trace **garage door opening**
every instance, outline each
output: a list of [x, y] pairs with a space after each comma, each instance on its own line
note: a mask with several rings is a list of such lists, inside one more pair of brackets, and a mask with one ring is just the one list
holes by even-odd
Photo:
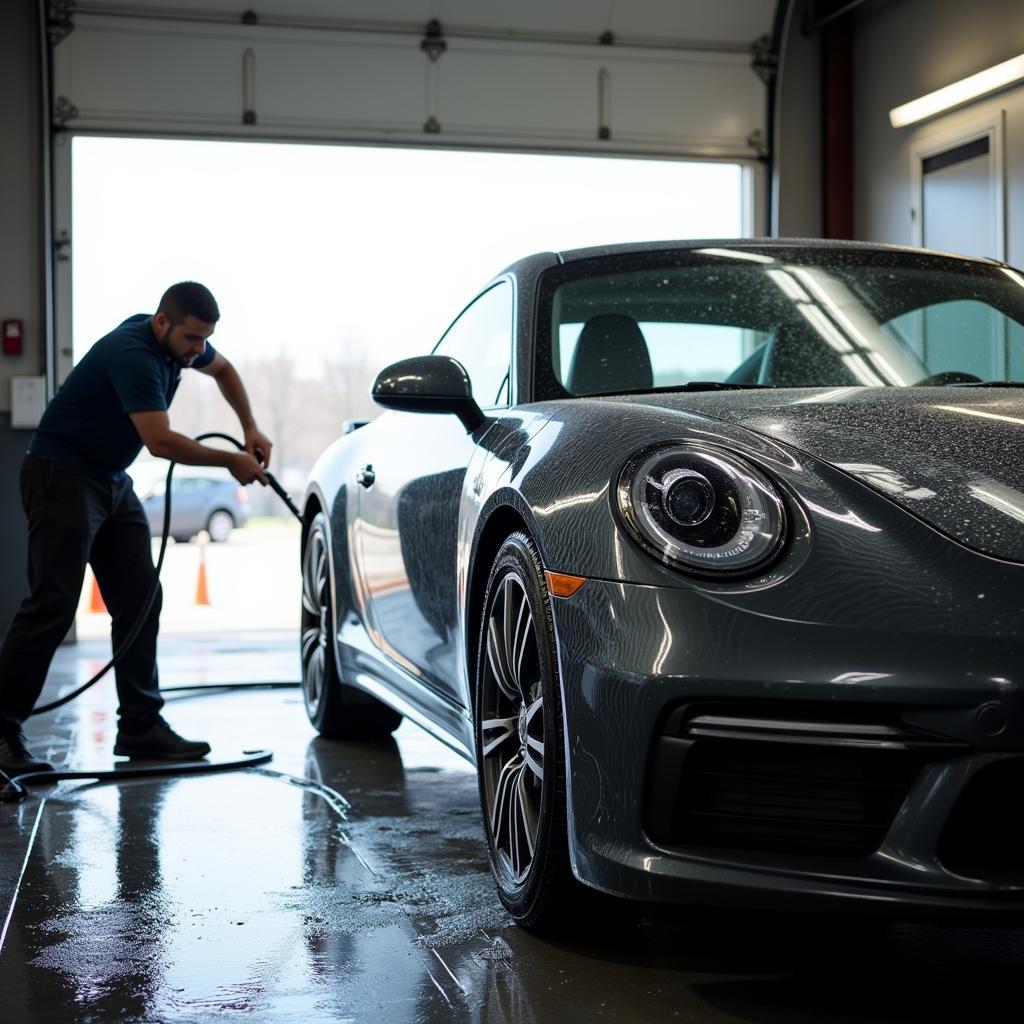
[[[78, 136], [71, 146], [72, 255], [71, 290], [72, 357], [76, 362], [98, 338], [135, 312], [152, 312], [162, 291], [175, 280], [196, 279], [211, 287], [223, 313], [212, 342], [240, 370], [260, 425], [276, 444], [272, 469], [297, 498], [313, 461], [342, 431], [345, 420], [377, 415], [368, 391], [376, 371], [396, 358], [428, 352], [453, 318], [486, 280], [518, 258], [533, 252], [635, 240], [732, 237], [751, 233], [750, 169], [736, 163], [435, 150], [117, 138]], [[181, 466], [174, 499], [190, 514], [165, 562], [162, 634], [298, 629], [298, 526], [268, 489], [234, 487], [227, 472], [194, 472]], [[210, 378], [186, 372], [170, 413], [173, 428], [190, 435], [215, 429], [238, 435], [238, 424]], [[78, 636], [103, 636], [110, 627], [89, 576], [79, 605]], [[141, 495], [157, 508], [165, 464], [143, 454], [130, 472]]]

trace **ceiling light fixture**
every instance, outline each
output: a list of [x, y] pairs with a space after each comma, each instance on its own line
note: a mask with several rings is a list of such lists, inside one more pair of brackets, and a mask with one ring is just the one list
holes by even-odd
[[898, 128], [912, 124], [1012, 84], [1024, 78], [1024, 53], [1018, 56], [907, 103], [890, 110], [889, 115], [892, 126]]

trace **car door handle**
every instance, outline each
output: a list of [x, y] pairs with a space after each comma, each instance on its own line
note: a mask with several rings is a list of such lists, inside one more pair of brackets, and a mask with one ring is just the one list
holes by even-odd
[[375, 481], [375, 473], [370, 463], [356, 473], [356, 481], [362, 486], [367, 489], [371, 487]]

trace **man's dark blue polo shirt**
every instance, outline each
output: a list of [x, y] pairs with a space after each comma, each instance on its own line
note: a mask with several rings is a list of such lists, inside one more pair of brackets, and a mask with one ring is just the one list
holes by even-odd
[[[147, 314], [134, 315], [96, 343], [73, 369], [45, 411], [30, 444], [30, 453], [41, 458], [50, 458], [77, 467], [92, 476], [110, 478], [118, 476], [135, 460], [143, 445], [128, 413], [167, 410], [178, 386], [181, 366], [160, 348]], [[217, 353], [208, 342], [204, 352], [191, 364], [196, 370], [208, 365]]]

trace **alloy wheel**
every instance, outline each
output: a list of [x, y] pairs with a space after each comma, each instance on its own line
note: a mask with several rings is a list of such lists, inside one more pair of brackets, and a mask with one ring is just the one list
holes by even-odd
[[480, 717], [481, 768], [488, 825], [499, 871], [506, 885], [519, 886], [526, 880], [537, 852], [544, 778], [544, 703], [541, 683], [537, 628], [524, 584], [519, 574], [512, 569], [500, 580], [486, 614], [486, 656], [483, 660]]
[[302, 610], [301, 623], [301, 657], [304, 698], [310, 718], [317, 715], [324, 693], [330, 623], [329, 581], [326, 539], [321, 527], [314, 526], [308, 538], [303, 560]]

